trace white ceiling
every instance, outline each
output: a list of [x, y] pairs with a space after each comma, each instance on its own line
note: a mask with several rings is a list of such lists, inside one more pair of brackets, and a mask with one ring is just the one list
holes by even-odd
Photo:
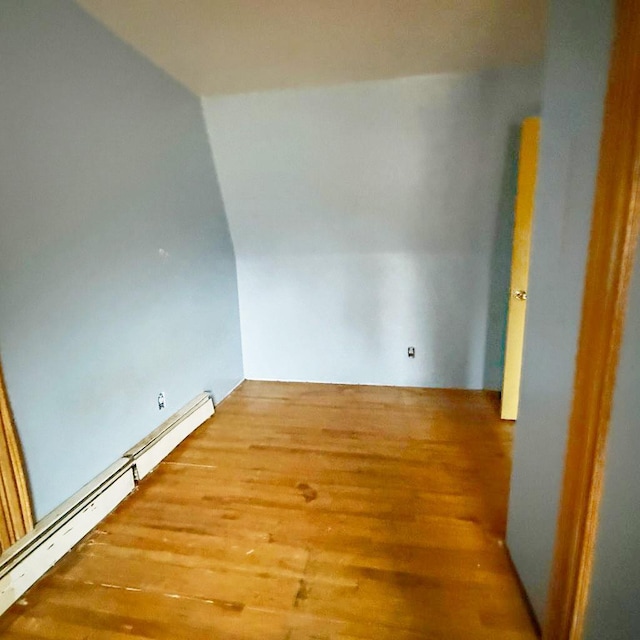
[[546, 0], [75, 0], [88, 12], [148, 58], [199, 96], [348, 82], [444, 72], [463, 71], [506, 65], [532, 63], [542, 58]]

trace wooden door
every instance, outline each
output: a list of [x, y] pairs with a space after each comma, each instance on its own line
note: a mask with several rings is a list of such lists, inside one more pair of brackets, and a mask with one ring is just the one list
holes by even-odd
[[503, 419], [513, 420], [517, 419], [519, 399], [527, 299], [531, 234], [532, 230], [540, 125], [540, 120], [537, 116], [523, 120], [520, 149], [512, 260], [511, 277], [502, 397], [501, 415]]
[[32, 511], [22, 457], [16, 432], [14, 426], [1, 368], [0, 366], [0, 551], [5, 550], [33, 528], [33, 522]]

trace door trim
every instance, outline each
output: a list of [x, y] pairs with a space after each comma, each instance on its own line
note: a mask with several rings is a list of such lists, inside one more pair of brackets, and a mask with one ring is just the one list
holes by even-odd
[[0, 365], [0, 551], [6, 549], [32, 529], [34, 524], [27, 480], [24, 468], [22, 455], [4, 382], [3, 372]]
[[587, 266], [577, 358], [562, 491], [546, 618], [543, 629], [543, 640], [578, 640], [582, 638], [591, 580], [604, 473], [604, 461], [629, 289], [640, 225], [640, 46], [640, 14], [636, 0], [618, 0], [617, 5], [615, 34], [610, 68]]

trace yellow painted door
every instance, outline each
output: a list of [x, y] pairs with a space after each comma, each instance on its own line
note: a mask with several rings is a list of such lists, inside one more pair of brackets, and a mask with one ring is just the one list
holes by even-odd
[[511, 273], [504, 374], [502, 393], [501, 418], [515, 421], [518, 414], [525, 322], [526, 315], [531, 233], [533, 217], [540, 124], [539, 117], [532, 117], [524, 120], [522, 127], [520, 148]]

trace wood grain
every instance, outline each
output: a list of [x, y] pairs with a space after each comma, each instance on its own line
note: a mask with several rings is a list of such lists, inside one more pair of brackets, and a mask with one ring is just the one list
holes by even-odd
[[23, 638], [58, 640], [89, 638], [340, 640], [492, 639], [531, 640], [536, 636], [503, 545], [510, 464], [511, 426], [500, 421], [498, 394], [374, 387], [246, 382], [217, 409], [216, 415], [184, 442], [127, 500], [0, 620], [0, 635], [8, 640]]
[[5, 387], [3, 373], [0, 365], [0, 550], [5, 550], [33, 528], [32, 510], [23, 463], [22, 456]]
[[640, 14], [636, 0], [619, 0], [617, 10], [617, 24], [609, 80], [588, 259], [581, 325], [561, 503], [549, 599], [543, 637], [547, 640], [577, 640], [582, 637], [590, 584], [604, 471], [603, 466], [629, 287], [640, 225], [640, 46]]

